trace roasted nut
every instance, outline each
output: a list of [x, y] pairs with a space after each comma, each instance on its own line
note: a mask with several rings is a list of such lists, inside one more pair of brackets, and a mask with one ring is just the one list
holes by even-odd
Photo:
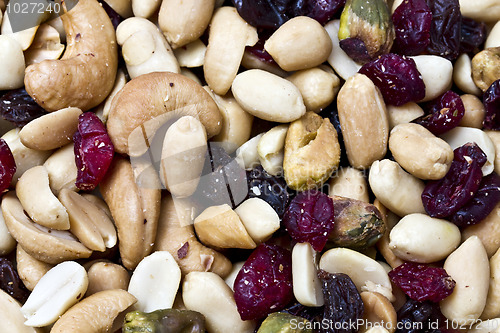
[[[144, 142], [144, 131], [148, 135], [148, 140], [163, 123], [173, 117], [174, 113], [170, 114], [169, 112], [175, 111], [177, 116], [188, 115], [198, 118], [205, 127], [209, 139], [219, 133], [222, 125], [222, 117], [216, 104], [207, 92], [198, 84], [182, 75], [168, 72], [157, 72], [140, 76], [128, 82], [125, 86], [115, 97], [112, 102], [107, 124], [108, 133], [117, 152], [132, 154], [139, 156], [143, 154], [149, 146], [149, 142]], [[134, 130], [138, 132], [136, 142], [131, 135]], [[150, 127], [146, 129], [146, 122], [151, 121]]]
[[122, 47], [122, 54], [126, 64], [128, 73], [132, 79], [141, 75], [153, 72], [157, 72], [166, 71], [176, 73], [180, 73], [180, 68], [171, 48], [160, 31], [155, 24], [144, 18], [138, 17], [130, 17], [118, 25], [116, 32], [117, 43]]
[[500, 324], [500, 318], [493, 318], [495, 319], [484, 320], [478, 321], [477, 324], [473, 325], [467, 331], [467, 332], [474, 333], [486, 333], [494, 331], [492, 328], [497, 328]]
[[364, 323], [364, 328], [361, 329], [361, 332], [365, 331], [366, 332], [369, 327], [381, 326], [387, 329], [389, 333], [393, 333], [396, 329], [397, 325], [397, 314], [391, 302], [384, 296], [376, 292], [362, 292], [360, 295], [364, 305], [364, 313], [363, 317]]
[[203, 244], [220, 248], [233, 248], [252, 249], [256, 247], [256, 245], [245, 228], [238, 215], [233, 211], [229, 205], [226, 204], [218, 206], [213, 206], [206, 209], [194, 220], [194, 226], [197, 236]]
[[122, 333], [146, 332], [157, 333], [167, 330], [174, 332], [205, 333], [205, 319], [203, 315], [198, 312], [184, 309], [163, 309], [147, 313], [139, 311], [134, 311], [126, 313], [124, 324], [122, 329]]
[[87, 271], [89, 283], [85, 297], [87, 297], [96, 293], [106, 290], [118, 289], [127, 290], [129, 285], [130, 277], [128, 271], [123, 266], [107, 261], [97, 261], [90, 265]]
[[387, 105], [388, 116], [389, 120], [389, 125], [391, 130], [399, 124], [409, 123], [413, 120], [419, 117], [424, 115], [424, 111], [417, 103], [413, 102], [409, 102], [401, 106]]
[[430, 179], [435, 180], [443, 178], [449, 170], [454, 157], [452, 149], [448, 143], [432, 134], [429, 130], [420, 125], [412, 123], [398, 125], [391, 130], [389, 140], [389, 148], [392, 153], [395, 160], [409, 173], [418, 178], [426, 180]]
[[276, 212], [269, 203], [259, 198], [250, 198], [242, 202], [235, 210], [234, 210], [240, 219], [248, 233], [255, 243], [258, 244], [263, 242], [270, 238], [274, 232], [278, 230], [280, 226], [280, 218]]
[[185, 67], [191, 68], [203, 66], [206, 52], [206, 45], [199, 39], [197, 39], [182, 47], [178, 48], [174, 50], [174, 54], [178, 61], [181, 68], [181, 73], [185, 75], [182, 71], [187, 69]]
[[73, 144], [69, 144], [55, 151], [43, 164], [47, 171], [48, 172], [50, 188], [55, 195], [58, 195], [60, 190], [64, 188], [74, 191], [77, 191], [76, 185], [77, 171]]
[[264, 333], [285, 332], [306, 333], [310, 333], [313, 331], [308, 327], [312, 327], [313, 325], [310, 321], [302, 317], [296, 316], [283, 312], [274, 312], [269, 314], [266, 318], [261, 324], [257, 333]]
[[236, 151], [236, 160], [241, 168], [248, 170], [252, 169], [259, 164], [258, 145], [260, 140], [264, 134], [262, 133], [255, 136], [240, 146]]
[[142, 18], [148, 18], [150, 17], [157, 11], [161, 4], [161, 0], [131, 0], [132, 4], [132, 9], [134, 16]]
[[490, 258], [489, 263], [490, 269], [488, 293], [486, 300], [484, 309], [480, 317], [483, 320], [497, 318], [500, 314], [500, 278], [499, 280], [500, 272], [500, 251], [496, 250], [498, 251]]
[[483, 104], [481, 100], [477, 96], [469, 94], [465, 94], [460, 96], [465, 108], [465, 112], [458, 126], [467, 127], [471, 127], [481, 129], [485, 115], [485, 109]]
[[492, 28], [489, 33], [485, 42], [484, 47], [484, 48], [488, 48], [500, 46], [500, 24], [497, 22]]
[[274, 127], [264, 134], [260, 139], [257, 146], [258, 159], [265, 171], [272, 175], [277, 175], [282, 173], [283, 169], [284, 149], [286, 136], [288, 129], [288, 125], [279, 125]]
[[2, 323], [2, 328], [6, 331], [10, 332], [25, 333], [42, 333], [39, 329], [24, 325], [25, 319], [21, 312], [21, 306], [18, 301], [2, 290], [0, 290], [0, 319]]
[[[382, 158], [386, 154], [389, 132], [389, 128], [387, 112], [384, 100], [379, 90], [368, 77], [362, 74], [356, 74], [347, 80], [340, 90], [337, 99], [338, 114], [345, 145], [347, 155], [351, 166], [361, 169], [368, 168], [375, 161]], [[363, 96], [363, 98], [357, 98], [357, 96]]]
[[315, 20], [306, 16], [298, 16], [289, 20], [280, 26], [266, 41], [263, 48], [269, 53], [280, 67], [286, 71], [293, 71], [306, 69], [315, 67], [326, 61], [332, 50], [332, 42], [322, 25]]
[[338, 141], [337, 132], [334, 127], [326, 117], [325, 119], [313, 112], [308, 112], [301, 118], [291, 123], [289, 126], [285, 142], [283, 166], [285, 179], [289, 187], [295, 190], [301, 191], [320, 187], [331, 175], [334, 170], [337, 169], [340, 161], [340, 146]]
[[116, 289], [99, 292], [90, 296], [73, 306], [60, 317], [51, 329], [51, 333], [58, 333], [73, 332], [77, 333], [98, 332], [114, 332], [120, 329], [123, 323], [119, 315], [136, 302], [135, 297], [123, 290]]
[[476, 54], [472, 59], [472, 75], [474, 82], [478, 88], [480, 88], [483, 92], [487, 90], [490, 85], [496, 80], [500, 79], [500, 46], [486, 49]]
[[1, 35], [6, 36], [17, 42], [21, 47], [23, 51], [28, 49], [32, 42], [35, 36], [40, 23], [48, 17], [48, 12], [42, 13], [38, 11], [33, 11], [29, 21], [30, 21], [31, 25], [26, 25], [28, 24], [21, 25], [24, 29], [20, 31], [15, 31], [14, 27], [10, 21], [10, 12], [18, 14], [14, 8], [14, 1], [9, 5], [8, 3], [6, 10], [3, 15], [1, 30]]
[[351, 198], [365, 202], [369, 202], [368, 186], [366, 179], [362, 171], [355, 169], [351, 167], [345, 167], [340, 169], [330, 180], [328, 185], [329, 193], [328, 191], [329, 196], [339, 196], [347, 198]]
[[448, 90], [449, 90], [452, 84], [453, 68], [452, 62], [440, 56], [432, 55], [417, 55], [419, 56], [410, 57], [415, 61], [417, 68], [421, 75], [425, 85], [425, 97], [419, 102], [429, 101], [439, 96]]
[[104, 102], [99, 106], [95, 112], [104, 124], [106, 124], [109, 114], [111, 106], [112, 100], [125, 85], [127, 81], [124, 71], [122, 69], [118, 69], [113, 89]]
[[317, 270], [317, 266], [318, 262], [317, 258], [317, 254], [309, 243], [296, 243], [292, 250], [292, 267], [293, 289], [294, 295], [298, 302], [306, 306], [316, 307], [321, 306], [324, 304], [321, 281], [318, 277]]
[[498, 21], [500, 18], [500, 6], [498, 2], [494, 0], [484, 0], [480, 1], [476, 0], [459, 0], [460, 7], [460, 11], [463, 16], [472, 18], [479, 21]]
[[[27, 91], [43, 108], [49, 111], [57, 110], [71, 106], [79, 108], [84, 111], [88, 110], [102, 102], [112, 90], [116, 74], [118, 58], [116, 48], [115, 31], [110, 20], [101, 5], [95, 0], [80, 0], [77, 5], [60, 17], [62, 18], [67, 35], [67, 48], [61, 60], [46, 60], [27, 67], [24, 81]], [[60, 87], [64, 87], [64, 93], [61, 93]]]
[[462, 230], [462, 241], [464, 241], [472, 236], [477, 236], [481, 241], [489, 257], [493, 256], [493, 255], [500, 247], [500, 203], [498, 203], [489, 215], [479, 223], [475, 225], [469, 226]]
[[148, 180], [158, 185], [153, 188], [141, 188], [136, 182], [130, 162], [123, 158], [115, 157], [105, 177], [100, 185], [102, 195], [109, 207], [116, 225], [118, 233], [119, 248], [123, 264], [127, 269], [132, 269], [146, 256], [152, 251], [156, 234], [157, 225], [160, 211], [160, 199], [161, 195], [159, 187], [159, 182], [155, 173], [150, 174]]
[[26, 50], [24, 54], [26, 66], [36, 63], [38, 63], [44, 60], [54, 60], [59, 59], [63, 52], [65, 47], [61, 42], [59, 32], [53, 27], [48, 24], [42, 24], [38, 29], [34, 38], [33, 42], [30, 47]]
[[180, 266], [183, 276], [193, 271], [208, 271], [213, 272], [223, 277], [227, 276], [231, 270], [231, 263], [228, 259], [218, 252], [201, 244], [195, 236], [192, 224], [194, 217], [191, 217], [191, 212], [183, 210], [182, 207], [177, 206], [171, 196], [167, 195], [162, 199], [161, 210], [161, 214], [159, 220], [157, 236], [154, 247], [154, 251], [169, 251]]
[[133, 16], [132, 7], [132, 0], [105, 0], [105, 1], [114, 11], [118, 13], [121, 17], [126, 18]]
[[481, 91], [476, 85], [472, 77], [472, 66], [471, 59], [467, 53], [462, 53], [457, 59], [453, 67], [453, 80], [454, 82], [460, 90], [466, 93], [476, 95], [481, 95]]
[[177, 48], [185, 45], [199, 38], [205, 31], [212, 17], [216, 0], [192, 0], [180, 2], [173, 0], [162, 1], [160, 9], [158, 20], [160, 28], [173, 48]]
[[[389, 268], [394, 268], [403, 264], [403, 260], [397, 257], [389, 246], [390, 240], [389, 236], [392, 229], [399, 221], [399, 217], [390, 211], [384, 206], [380, 202], [378, 199], [374, 199], [374, 204], [381, 213], [383, 217], [384, 222], [386, 226], [386, 231], [376, 245], [377, 249], [384, 258], [388, 265], [390, 265]], [[402, 303], [404, 304], [407, 298], [404, 296], [404, 300]], [[395, 295], [397, 299], [396, 290]]]
[[17, 244], [15, 240], [11, 235], [5, 223], [5, 222], [4, 218], [2, 214], [0, 214], [0, 256], [3, 256], [8, 254], [15, 248]]
[[259, 57], [251, 52], [246, 48], [241, 62], [241, 66], [247, 69], [260, 69], [271, 73], [284, 78], [289, 75], [289, 73], [280, 68], [275, 62], [271, 63], [264, 61]]
[[9, 37], [4, 35], [0, 35], [0, 48], [2, 51], [0, 54], [0, 63], [2, 64], [0, 68], [0, 89], [5, 90], [19, 88], [23, 86], [25, 63], [23, 51], [20, 45], [16, 41]]
[[243, 20], [238, 14], [236, 8], [225, 6], [215, 10], [210, 25], [209, 38], [203, 67], [206, 82], [215, 93], [222, 96], [230, 89], [240, 66], [244, 51], [246, 46], [252, 46], [257, 43], [258, 37], [256, 29]]
[[16, 258], [17, 270], [21, 279], [28, 290], [32, 291], [38, 282], [53, 266], [53, 265], [44, 262], [36, 259], [29, 254], [19, 244], [17, 245]]
[[496, 131], [485, 131], [485, 132], [488, 136], [494, 145], [495, 147], [495, 152], [494, 171], [498, 174], [500, 174], [500, 132]]

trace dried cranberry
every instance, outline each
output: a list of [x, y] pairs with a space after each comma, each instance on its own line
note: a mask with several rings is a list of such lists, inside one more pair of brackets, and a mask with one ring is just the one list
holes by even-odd
[[432, 16], [432, 13], [425, 0], [405, 0], [397, 7], [392, 16], [392, 20], [395, 28], [395, 39], [393, 48], [397, 53], [407, 55], [418, 55], [425, 51], [430, 42], [430, 32]]
[[467, 53], [472, 54], [476, 52], [481, 45], [485, 42], [486, 38], [486, 24], [483, 22], [478, 22], [470, 18], [462, 17], [461, 26], [461, 37], [459, 53]]
[[232, 0], [233, 3], [241, 17], [252, 26], [259, 28], [274, 30], [290, 19], [288, 12], [293, 0]]
[[290, 236], [297, 242], [309, 242], [315, 251], [321, 251], [326, 244], [329, 234], [332, 232], [334, 224], [334, 208], [332, 199], [325, 194], [315, 190], [301, 192], [292, 200], [283, 217], [283, 222]]
[[427, 0], [427, 3], [432, 13], [432, 17], [430, 33], [430, 43], [426, 50], [433, 55], [437, 55], [452, 60], [458, 57], [460, 45], [461, 21], [462, 17], [460, 11], [459, 0]]
[[453, 215], [469, 201], [478, 190], [482, 177], [482, 167], [486, 161], [486, 156], [479, 146], [474, 143], [468, 143], [454, 150], [454, 159], [448, 172], [442, 179], [428, 182], [422, 194], [422, 202], [427, 213], [432, 217], [443, 218]]
[[429, 300], [435, 302], [441, 301], [452, 293], [456, 283], [446, 272], [443, 268], [437, 267], [432, 267], [427, 265], [407, 262], [391, 270], [389, 274], [391, 281], [401, 288], [405, 294], [406, 294], [411, 298], [418, 301], [424, 301]]
[[290, 196], [286, 182], [283, 178], [270, 175], [259, 165], [247, 173], [248, 185], [248, 193], [250, 198], [256, 197], [265, 201], [273, 207], [273, 208], [281, 218], [285, 212]]
[[0, 138], [0, 195], [7, 190], [17, 169], [15, 161], [12, 153], [10, 149], [5, 140]]
[[272, 312], [278, 311], [284, 308], [293, 298], [291, 259], [291, 255], [290, 251], [276, 245], [271, 245], [262, 243], [255, 249], [246, 261], [236, 277], [234, 284], [234, 296], [238, 311], [242, 320], [260, 319]]
[[112, 160], [114, 153], [114, 147], [108, 135], [105, 127], [99, 118], [93, 112], [84, 112], [79, 118], [78, 131], [73, 135], [74, 145], [75, 160], [77, 167], [77, 175], [76, 186], [82, 190], [93, 190], [100, 182], [104, 176]]
[[21, 280], [12, 262], [5, 258], [0, 258], [0, 288], [17, 300], [23, 304], [29, 296], [29, 292]]
[[421, 302], [410, 299], [397, 311], [397, 316], [398, 324], [395, 333], [439, 333], [444, 332], [443, 328], [446, 328], [448, 322], [442, 314], [440, 310], [439, 304], [429, 301]]
[[458, 126], [465, 113], [465, 108], [461, 98], [458, 94], [452, 91], [448, 91], [424, 106], [427, 114], [414, 120], [414, 122], [421, 125], [426, 128], [435, 135], [440, 135]]
[[418, 101], [424, 98], [425, 94], [425, 85], [420, 73], [417, 68], [413, 59], [390, 53], [379, 56], [380, 57], [364, 65], [360, 68], [359, 73], [367, 75], [380, 90], [386, 103], [398, 106], [411, 101]]
[[352, 59], [360, 64], [364, 64], [372, 60], [371, 56], [368, 53], [365, 43], [360, 38], [354, 37], [351, 37], [340, 40], [339, 44], [343, 51]]
[[465, 204], [458, 212], [451, 216], [450, 220], [458, 226], [463, 227], [476, 224], [480, 222], [489, 215], [496, 205], [500, 200], [500, 177], [495, 173], [493, 173], [484, 177], [481, 182], [479, 188], [472, 199]]
[[12, 90], [0, 97], [0, 113], [4, 119], [13, 123], [18, 127], [22, 127], [32, 120], [46, 114], [45, 110], [35, 102], [33, 98], [28, 94], [24, 88], [19, 88], [21, 89]]
[[485, 117], [483, 123], [483, 128], [491, 130], [500, 130], [500, 117], [497, 117], [500, 112], [500, 79], [493, 82], [485, 92], [483, 96], [483, 102], [485, 109]]
[[316, 20], [323, 25], [332, 19], [335, 14], [345, 5], [346, 0], [296, 0], [291, 9], [293, 16], [307, 16], [312, 18]]

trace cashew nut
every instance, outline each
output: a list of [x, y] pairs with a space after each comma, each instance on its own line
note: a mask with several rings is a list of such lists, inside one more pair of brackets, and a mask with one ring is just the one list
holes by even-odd
[[0, 35], [0, 76], [0, 89], [5, 90], [19, 88], [23, 86], [25, 63], [23, 51], [20, 45], [16, 41], [9, 37], [4, 35]]
[[115, 31], [110, 20], [102, 6], [95, 0], [80, 0], [76, 6], [61, 16], [67, 35], [67, 48], [61, 60], [47, 60], [31, 65], [27, 68], [24, 81], [26, 89], [39, 105], [50, 112], [71, 106], [79, 108], [84, 111], [91, 109], [101, 103], [112, 90], [117, 69], [118, 57], [115, 36]]
[[86, 293], [86, 297], [105, 290], [120, 289], [127, 291], [130, 279], [129, 273], [123, 266], [104, 260], [106, 261], [97, 261], [91, 264], [87, 271], [89, 282], [88, 288]]
[[58, 59], [63, 53], [65, 46], [61, 42], [59, 32], [55, 28], [48, 24], [42, 24], [39, 28], [30, 47], [24, 53], [26, 65], [28, 66], [35, 63], [38, 63], [44, 60], [54, 60]]
[[64, 188], [74, 191], [77, 191], [76, 184], [77, 172], [77, 168], [75, 160], [74, 148], [74, 144], [69, 144], [54, 152], [45, 162], [43, 165], [46, 169], [48, 173], [50, 188], [55, 195], [58, 195], [60, 190]]
[[277, 175], [283, 172], [284, 149], [286, 136], [288, 129], [288, 125], [279, 125], [274, 127], [264, 134], [259, 141], [257, 147], [257, 151], [260, 162], [265, 171], [272, 175]]

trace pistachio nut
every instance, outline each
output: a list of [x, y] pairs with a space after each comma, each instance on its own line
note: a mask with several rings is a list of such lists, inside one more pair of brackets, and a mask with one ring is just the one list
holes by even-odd
[[[312, 323], [306, 319], [301, 317], [282, 312], [274, 312], [269, 315], [261, 324], [257, 333], [283, 333], [287, 332], [306, 333], [312, 333]], [[292, 327], [296, 326], [296, 328]]]
[[496, 80], [500, 79], [500, 46], [498, 47], [488, 48], [476, 54], [472, 59], [472, 75], [474, 82], [483, 92], [487, 90], [490, 85]]

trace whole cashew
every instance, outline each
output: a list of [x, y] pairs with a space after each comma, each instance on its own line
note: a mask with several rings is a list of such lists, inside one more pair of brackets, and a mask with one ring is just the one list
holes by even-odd
[[100, 104], [112, 90], [117, 69], [118, 56], [114, 28], [104, 9], [96, 0], [80, 0], [77, 5], [61, 17], [67, 34], [67, 48], [61, 60], [48, 60], [29, 66], [26, 70], [24, 83], [29, 94], [34, 98], [37, 103], [49, 111], [57, 110], [71, 106], [80, 108], [85, 111]]

